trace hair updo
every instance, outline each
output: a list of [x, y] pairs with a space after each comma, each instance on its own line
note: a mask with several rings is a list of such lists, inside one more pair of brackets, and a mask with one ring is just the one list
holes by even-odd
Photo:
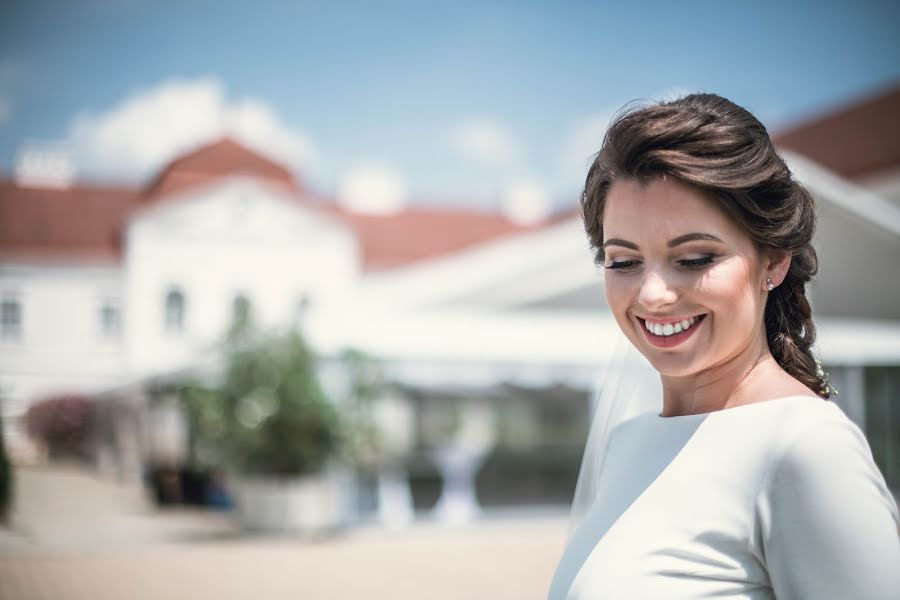
[[717, 94], [689, 94], [676, 100], [635, 108], [627, 108], [615, 117], [588, 172], [581, 200], [585, 228], [598, 265], [603, 261], [603, 214], [607, 194], [614, 180], [627, 178], [643, 181], [662, 176], [673, 177], [716, 199], [760, 250], [778, 250], [791, 252], [790, 266], [784, 282], [769, 293], [764, 317], [769, 349], [782, 368], [823, 398], [830, 397], [827, 379], [810, 350], [817, 334], [804, 288], [817, 271], [817, 257], [811, 242], [815, 228], [816, 215], [814, 200], [809, 192], [792, 178], [791, 172], [777, 152], [764, 126], [747, 110]]

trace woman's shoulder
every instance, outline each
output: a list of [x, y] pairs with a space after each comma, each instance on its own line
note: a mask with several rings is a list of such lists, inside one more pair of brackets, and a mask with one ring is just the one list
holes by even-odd
[[761, 556], [765, 559], [776, 596], [807, 597], [862, 597], [861, 590], [869, 590], [873, 598], [899, 584], [900, 545], [898, 538], [900, 511], [873, 457], [864, 433], [834, 402], [813, 400], [809, 402], [786, 402], [777, 445], [757, 498], [755, 511]]
[[808, 400], [786, 401], [778, 417], [779, 426], [773, 443], [767, 486], [770, 492], [795, 498], [804, 495], [821, 499], [829, 493], [846, 498], [851, 489], [880, 499], [896, 523], [900, 523], [896, 504], [875, 461], [867, 439], [862, 429], [834, 402], [809, 398]]
[[822, 440], [839, 432], [866, 440], [861, 430], [835, 402], [817, 397], [805, 396], [788, 396], [766, 401], [772, 403], [767, 416], [778, 426], [773, 428], [773, 432], [786, 448], [796, 443], [801, 443], [809, 438]]
[[871, 451], [862, 429], [833, 401], [810, 396], [789, 396], [768, 401], [769, 405], [759, 411], [766, 424], [771, 461], [776, 464], [785, 463], [799, 467], [806, 461], [817, 465], [825, 464], [831, 458], [845, 457], [848, 453], [859, 455], [871, 462]]
[[846, 418], [845, 414], [839, 405], [833, 400], [811, 395], [784, 395], [783, 397], [775, 398], [773, 400], [784, 404], [786, 410], [799, 416], [806, 416], [811, 418], [838, 419], [842, 417]]

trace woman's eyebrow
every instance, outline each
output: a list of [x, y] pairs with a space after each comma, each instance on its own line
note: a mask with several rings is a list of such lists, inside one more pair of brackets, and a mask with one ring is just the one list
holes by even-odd
[[721, 243], [725, 243], [720, 239], [714, 235], [703, 233], [689, 233], [670, 240], [667, 245], [671, 248], [690, 241], [700, 240], [715, 241]]
[[616, 245], [635, 250], [639, 250], [638, 246], [631, 242], [625, 240], [613, 238], [612, 239], [606, 240], [603, 244], [603, 248], [612, 245]]

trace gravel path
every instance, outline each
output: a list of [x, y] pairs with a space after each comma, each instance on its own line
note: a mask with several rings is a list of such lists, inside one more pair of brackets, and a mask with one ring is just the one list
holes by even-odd
[[564, 541], [566, 521], [561, 516], [495, 518], [452, 529], [425, 522], [398, 532], [366, 525], [320, 541], [243, 536], [225, 515], [186, 511], [155, 511], [138, 490], [120, 487], [73, 470], [19, 470], [17, 503], [12, 532], [0, 530], [0, 600], [63, 599], [245, 599], [434, 599], [498, 599], [523, 600], [544, 598]]

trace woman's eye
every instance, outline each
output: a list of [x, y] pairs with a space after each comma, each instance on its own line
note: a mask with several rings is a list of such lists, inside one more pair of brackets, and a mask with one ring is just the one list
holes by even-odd
[[713, 255], [707, 255], [701, 257], [689, 259], [684, 259], [677, 261], [683, 266], [692, 269], [699, 269], [709, 265], [712, 263], [714, 258]]
[[619, 261], [612, 261], [603, 266], [607, 269], [614, 270], [627, 270], [632, 268], [640, 262], [636, 260], [621, 260]]

